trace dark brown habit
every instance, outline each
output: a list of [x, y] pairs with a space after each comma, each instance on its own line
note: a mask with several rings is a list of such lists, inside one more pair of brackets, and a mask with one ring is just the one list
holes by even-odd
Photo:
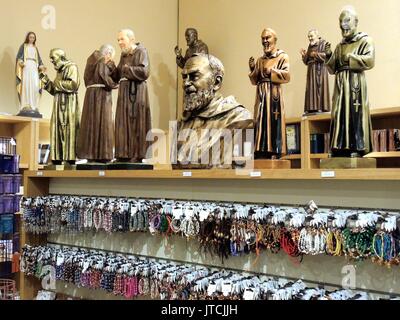
[[137, 47], [129, 53], [123, 53], [119, 64], [113, 76], [114, 81], [120, 81], [115, 121], [115, 152], [115, 156], [119, 161], [140, 162], [146, 157], [146, 152], [149, 144], [146, 140], [146, 135], [151, 129], [151, 117], [148, 92], [147, 84], [146, 80], [150, 77], [150, 65], [147, 50], [141, 45], [137, 43]]
[[[281, 50], [278, 50], [270, 56], [264, 56], [258, 59], [255, 68], [249, 75], [252, 84], [257, 86], [257, 90], [255, 108], [255, 158], [268, 159], [274, 156], [280, 157], [287, 153], [285, 111], [282, 86], [290, 81], [290, 69], [289, 58], [287, 54]], [[264, 74], [266, 67], [271, 69], [271, 75]]]
[[307, 83], [305, 99], [305, 113], [324, 112], [329, 112], [331, 109], [331, 103], [329, 89], [329, 80], [328, 71], [325, 65], [326, 58], [325, 49], [326, 40], [320, 39], [316, 45], [310, 45], [306, 54], [303, 58], [304, 64], [308, 66], [307, 79]]
[[117, 68], [113, 62], [106, 64], [99, 51], [96, 51], [88, 58], [84, 76], [85, 84], [87, 88], [84, 104], [82, 116], [78, 147], [78, 157], [81, 159], [87, 159], [91, 161], [105, 162], [113, 160], [113, 152], [114, 130], [112, 115], [112, 89], [117, 88], [117, 84], [111, 79], [111, 73]]

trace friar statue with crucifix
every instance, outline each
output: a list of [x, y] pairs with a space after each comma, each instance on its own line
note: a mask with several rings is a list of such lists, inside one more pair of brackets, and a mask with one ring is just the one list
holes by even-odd
[[375, 64], [375, 50], [372, 38], [366, 34], [361, 32], [357, 32], [358, 20], [358, 16], [353, 7], [345, 7], [342, 11], [339, 20], [343, 38], [333, 53], [329, 43], [326, 44], [327, 67], [329, 72], [336, 75], [332, 109], [331, 136], [331, 157], [349, 157], [356, 158], [361, 157], [372, 151], [372, 127], [370, 115], [369, 104], [365, 71], [372, 69]]
[[263, 31], [261, 37], [262, 43], [264, 50], [264, 55], [256, 61], [252, 56], [249, 61], [251, 83], [257, 87], [255, 110], [255, 159], [278, 159], [287, 153], [286, 140], [286, 134], [285, 111], [281, 85], [290, 82], [289, 59], [288, 55], [284, 51], [277, 49], [276, 45], [277, 41], [277, 36], [275, 31], [268, 28]]

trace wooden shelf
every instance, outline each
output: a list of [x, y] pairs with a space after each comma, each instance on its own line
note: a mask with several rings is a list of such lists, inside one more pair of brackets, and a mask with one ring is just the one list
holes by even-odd
[[323, 113], [319, 114], [303, 116], [302, 120], [315, 121], [324, 121], [331, 120], [331, 113]]
[[301, 154], [295, 154], [291, 155], [288, 155], [282, 158], [282, 160], [301, 160], [301, 156], [302, 158]]
[[[26, 171], [24, 176], [28, 179], [47, 179], [51, 178], [64, 179], [83, 179], [87, 178], [96, 179], [173, 179], [178, 180], [182, 179], [191, 180], [285, 180], [382, 180], [380, 181], [391, 180], [400, 181], [400, 169], [367, 169], [329, 170], [311, 169], [307, 170], [299, 169], [284, 169], [280, 170], [257, 170], [251, 171], [219, 170], [196, 170], [192, 171], [172, 170], [146, 171]], [[329, 171], [331, 177], [334, 172], [334, 178], [325, 178], [325, 173]]]
[[310, 157], [312, 159], [326, 159], [330, 156], [329, 155], [328, 153], [324, 154], [326, 153], [322, 154], [311, 154]]
[[400, 158], [400, 152], [374, 152], [365, 156], [365, 158]]
[[27, 163], [20, 163], [19, 166], [20, 169], [29, 169], [29, 164]]
[[300, 117], [295, 117], [291, 118], [287, 118], [286, 120], [286, 124], [288, 125], [295, 124], [300, 124], [302, 122], [302, 118]]
[[5, 124], [13, 124], [24, 123], [28, 123], [32, 122], [32, 118], [25, 117], [21, 117], [9, 115], [0, 115], [0, 123]]
[[391, 107], [389, 108], [372, 109], [371, 112], [371, 117], [374, 118], [383, 118], [399, 116], [400, 114], [400, 107]]

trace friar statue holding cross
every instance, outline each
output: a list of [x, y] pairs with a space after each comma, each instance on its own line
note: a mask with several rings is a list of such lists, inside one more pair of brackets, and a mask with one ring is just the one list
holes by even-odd
[[326, 64], [329, 72], [336, 75], [335, 87], [333, 97], [331, 131], [331, 157], [361, 157], [372, 151], [372, 127], [369, 108], [370, 108], [367, 90], [367, 85], [365, 71], [372, 69], [375, 64], [375, 50], [372, 38], [362, 32], [357, 32], [358, 22], [358, 16], [353, 7], [348, 6], [343, 9], [340, 16], [339, 21], [343, 39], [333, 53], [328, 42], [325, 47], [327, 60]]
[[249, 61], [250, 73], [249, 75], [251, 83], [257, 87], [255, 110], [255, 159], [278, 159], [287, 153], [286, 136], [285, 110], [281, 85], [290, 82], [289, 59], [288, 55], [283, 51], [276, 48], [277, 36], [275, 31], [268, 28], [263, 31], [261, 35], [261, 40], [265, 54], [256, 61], [252, 56]]

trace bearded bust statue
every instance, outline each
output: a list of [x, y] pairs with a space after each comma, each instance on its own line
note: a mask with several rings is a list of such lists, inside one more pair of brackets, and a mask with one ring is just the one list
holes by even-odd
[[250, 128], [246, 133], [252, 140], [255, 136], [248, 133], [253, 127], [253, 115], [243, 106], [238, 103], [233, 96], [224, 98], [219, 92], [222, 85], [224, 74], [224, 66], [220, 60], [210, 54], [196, 53], [186, 63], [182, 71], [184, 95], [184, 109], [182, 117], [177, 126], [176, 138], [172, 145], [171, 152], [171, 161], [176, 169], [185, 168], [203, 169], [208, 168], [233, 168], [236, 150], [243, 150], [243, 142], [246, 136], [243, 132]]

